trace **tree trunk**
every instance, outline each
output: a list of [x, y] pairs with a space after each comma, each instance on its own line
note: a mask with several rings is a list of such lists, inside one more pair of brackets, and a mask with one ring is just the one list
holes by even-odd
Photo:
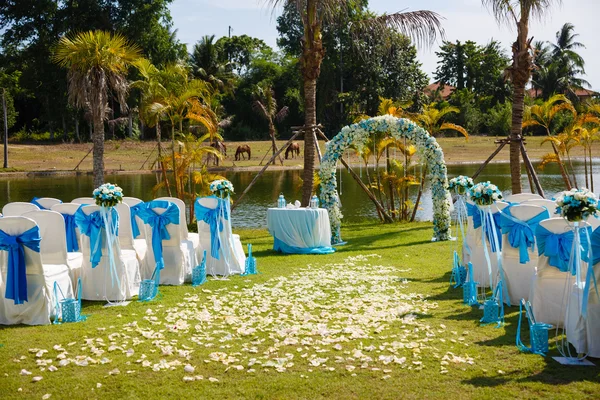
[[[93, 177], [94, 187], [98, 187], [104, 183], [104, 124], [101, 115], [93, 115], [94, 123], [94, 128], [92, 136], [93, 146]], [[94, 114], [98, 114], [97, 110]]]
[[574, 169], [570, 155], [570, 153], [567, 149], [566, 155], [567, 153], [567, 157], [571, 171], [575, 188], [578, 188], [579, 186], [577, 180], [576, 174]]
[[66, 120], [63, 113], [62, 115], [61, 113], [61, 119], [63, 131], [63, 141], [65, 141], [65, 143], [68, 139], [67, 127]]
[[[273, 156], [275, 155], [278, 149], [277, 148], [275, 136], [275, 128], [273, 123], [272, 120], [269, 120], [269, 134], [271, 138], [272, 144], [272, 152]], [[281, 155], [279, 155], [279, 159], [282, 166], [284, 165]]]
[[591, 149], [591, 145], [590, 143], [589, 152], [590, 171], [590, 183], [591, 187], [590, 189], [593, 193], [594, 191], [594, 180], [593, 165], [593, 161]]
[[[572, 186], [570, 179], [567, 173], [563, 162], [561, 158], [558, 150], [556, 146], [552, 141], [551, 144], [555, 155], [557, 158], [560, 171], [567, 190], [571, 190]], [[550, 134], [548, 131], [548, 135], [550, 136]]]
[[93, 138], [93, 122], [88, 122], [89, 132], [89, 140], [92, 140]]
[[512, 187], [512, 193], [517, 194], [522, 192], [521, 175], [520, 146], [520, 142], [522, 139], [522, 127], [524, 104], [524, 93], [525, 89], [524, 85], [519, 85], [515, 84], [512, 108], [512, 124], [510, 138], [510, 167]]
[[4, 160], [3, 167], [8, 169], [8, 129], [7, 116], [6, 93], [6, 89], [3, 89], [2, 101], [3, 113], [3, 127], [4, 133], [3, 138], [4, 150], [3, 148], [4, 154]]
[[304, 85], [305, 105], [305, 114], [304, 149], [304, 162], [303, 179], [302, 202], [302, 206], [308, 206], [313, 190], [315, 163], [315, 149], [314, 136], [308, 132], [316, 127], [316, 79], [305, 79]]
[[130, 112], [128, 116], [128, 134], [129, 138], [132, 138], [133, 136], [133, 117], [131, 111]]
[[179, 186], [177, 173], [176, 168], [175, 147], [175, 126], [173, 121], [171, 121], [171, 125], [172, 129], [171, 133], [172, 147], [172, 165], [174, 178], [175, 182], [176, 196], [179, 198], [181, 198], [179, 194]]
[[584, 164], [585, 182], [586, 188], [590, 188], [589, 183], [588, 167], [587, 160], [587, 152], [585, 146], [584, 148]]
[[79, 128], [79, 117], [77, 116], [75, 116], [75, 132], [76, 140], [78, 143], [82, 141], [80, 139]]

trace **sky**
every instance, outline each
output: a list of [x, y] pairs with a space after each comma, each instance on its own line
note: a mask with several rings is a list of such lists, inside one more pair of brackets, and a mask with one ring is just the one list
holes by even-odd
[[[174, 0], [170, 8], [178, 38], [188, 45], [188, 49], [204, 35], [226, 36], [231, 25], [233, 35], [240, 35], [244, 34], [262, 39], [269, 45], [275, 48], [277, 39], [276, 18], [281, 12], [273, 12], [263, 0]], [[472, 40], [482, 45], [493, 39], [498, 40], [507, 52], [517, 35], [513, 27], [499, 26], [480, 0], [369, 0], [370, 9], [379, 13], [391, 13], [401, 11], [412, 11], [424, 9], [436, 12], [443, 17], [442, 23], [445, 33], [445, 41], [461, 41]], [[580, 35], [577, 39], [587, 47], [578, 51], [586, 62], [586, 78], [595, 91], [600, 91], [600, 40], [597, 40], [600, 9], [600, 0], [563, 0], [561, 5], [555, 5], [542, 21], [536, 20], [530, 24], [530, 35], [534, 35], [534, 40], [554, 41], [556, 33], [565, 22], [572, 22], [575, 26], [575, 32]], [[441, 43], [441, 38], [431, 46], [418, 49], [418, 57], [423, 66], [423, 70], [431, 77], [436, 67], [437, 58], [435, 54]]]

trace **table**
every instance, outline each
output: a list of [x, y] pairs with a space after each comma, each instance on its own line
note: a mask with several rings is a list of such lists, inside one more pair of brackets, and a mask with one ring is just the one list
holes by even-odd
[[267, 224], [269, 232], [274, 238], [273, 250], [291, 254], [329, 254], [335, 252], [335, 249], [331, 247], [331, 231], [329, 217], [327, 209], [321, 208], [315, 209], [305, 208], [291, 209], [269, 208], [267, 211]]

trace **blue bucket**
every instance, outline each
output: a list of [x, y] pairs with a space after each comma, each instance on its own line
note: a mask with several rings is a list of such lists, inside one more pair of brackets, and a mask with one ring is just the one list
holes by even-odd
[[158, 292], [158, 288], [160, 280], [160, 271], [157, 266], [155, 269], [152, 275], [151, 279], [146, 279], [142, 281], [140, 286], [139, 293], [139, 301], [144, 302], [151, 301], [157, 296]]
[[193, 268], [192, 273], [192, 286], [197, 286], [201, 285], [206, 282], [206, 261], [207, 253], [205, 249], [203, 253], [203, 258], [201, 264]]

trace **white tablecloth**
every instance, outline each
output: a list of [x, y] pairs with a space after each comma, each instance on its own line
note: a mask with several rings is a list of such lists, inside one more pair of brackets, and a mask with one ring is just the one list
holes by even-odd
[[327, 210], [323, 208], [315, 209], [306, 208], [290, 209], [269, 208], [267, 212], [267, 220], [268, 230], [274, 238], [274, 250], [286, 253], [311, 254], [328, 254], [335, 251], [331, 246], [331, 231], [329, 218]]

